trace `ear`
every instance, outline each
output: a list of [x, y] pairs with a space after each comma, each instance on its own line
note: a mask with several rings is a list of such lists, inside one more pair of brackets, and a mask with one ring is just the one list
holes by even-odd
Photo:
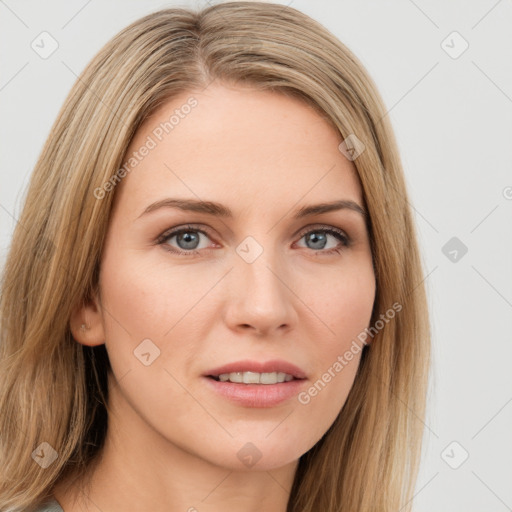
[[96, 346], [105, 343], [105, 337], [103, 321], [103, 315], [101, 305], [98, 294], [96, 292], [93, 297], [84, 301], [73, 309], [70, 318], [70, 329], [75, 340], [83, 345], [92, 346]]

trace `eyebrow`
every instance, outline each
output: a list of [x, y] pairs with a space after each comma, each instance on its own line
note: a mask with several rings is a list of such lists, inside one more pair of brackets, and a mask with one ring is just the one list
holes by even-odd
[[[186, 211], [190, 211], [227, 218], [234, 218], [233, 212], [227, 207], [219, 203], [211, 201], [205, 201], [190, 199], [165, 198], [151, 204], [140, 214], [138, 218], [149, 213], [162, 208], [174, 208]], [[335, 211], [348, 209], [360, 213], [365, 219], [367, 216], [367, 212], [361, 205], [351, 200], [344, 199], [331, 202], [326, 202], [313, 205], [302, 206], [294, 212], [293, 218], [298, 219], [306, 217]]]

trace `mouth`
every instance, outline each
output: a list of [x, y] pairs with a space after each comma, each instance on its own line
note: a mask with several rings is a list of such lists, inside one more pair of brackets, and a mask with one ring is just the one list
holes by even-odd
[[305, 372], [297, 366], [285, 360], [274, 360], [263, 362], [252, 360], [244, 360], [230, 363], [224, 365], [207, 371], [203, 375], [218, 382], [228, 382], [238, 384], [249, 384], [272, 385], [286, 383], [295, 380], [303, 380], [307, 377]]
[[237, 405], [248, 408], [269, 408], [277, 406], [291, 400], [303, 389], [307, 382], [307, 376], [301, 369], [294, 365], [285, 361], [278, 360], [263, 362], [245, 360], [232, 363], [210, 370], [202, 375], [209, 388], [216, 395], [228, 400]]
[[294, 380], [304, 380], [293, 376], [293, 375], [283, 372], [261, 372], [263, 373], [248, 371], [236, 372], [224, 373], [217, 375], [208, 375], [207, 377], [219, 382], [228, 382], [240, 384], [251, 384], [272, 385], [287, 382]]

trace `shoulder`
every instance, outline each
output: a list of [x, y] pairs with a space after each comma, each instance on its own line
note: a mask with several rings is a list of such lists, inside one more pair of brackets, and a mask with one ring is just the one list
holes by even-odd
[[38, 508], [37, 508], [35, 512], [64, 512], [59, 503], [54, 499], [51, 500], [44, 503]]

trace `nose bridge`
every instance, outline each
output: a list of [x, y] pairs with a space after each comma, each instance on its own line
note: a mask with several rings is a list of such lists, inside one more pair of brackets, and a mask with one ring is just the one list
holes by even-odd
[[261, 331], [277, 328], [284, 324], [289, 325], [294, 320], [293, 311], [292, 294], [286, 285], [288, 273], [284, 266], [278, 250], [270, 246], [271, 236], [267, 236], [261, 243], [253, 237], [248, 237], [237, 246], [231, 284], [237, 292], [232, 295], [232, 299], [230, 321], [238, 325], [249, 325]]

